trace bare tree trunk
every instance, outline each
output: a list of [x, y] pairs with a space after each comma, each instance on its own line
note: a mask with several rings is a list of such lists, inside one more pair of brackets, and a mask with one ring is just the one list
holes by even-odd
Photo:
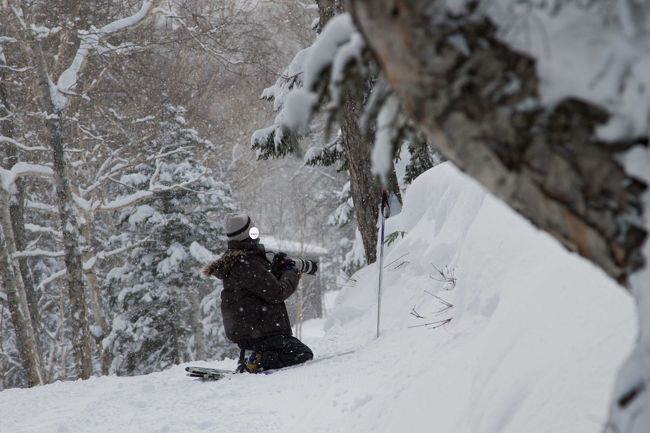
[[[16, 251], [25, 249], [26, 245], [24, 225], [24, 200], [25, 192], [23, 181], [19, 179], [14, 182], [16, 192], [12, 198], [10, 192], [0, 189], [0, 249], [2, 253], [0, 260], [0, 272], [8, 300], [9, 308], [16, 335], [16, 342], [28, 380], [28, 384], [32, 386], [44, 383], [41, 365], [41, 349], [37, 333], [40, 323], [38, 311], [38, 301], [31, 276], [31, 272], [25, 259], [14, 260], [12, 256]], [[14, 137], [14, 126], [11, 114], [8, 91], [5, 84], [6, 80], [6, 70], [0, 68], [0, 117], [5, 117], [0, 126], [0, 134], [10, 138]], [[18, 161], [17, 151], [12, 145], [6, 148], [7, 168], [11, 168]], [[0, 55], [0, 61], [5, 59]]]
[[[96, 337], [96, 346], [100, 359], [101, 374], [108, 375], [112, 359], [112, 355], [109, 350], [104, 350], [102, 343], [103, 339], [110, 334], [111, 328], [106, 318], [102, 307], [101, 294], [101, 288], [94, 271], [94, 267], [91, 267], [83, 272], [88, 285], [88, 292], [90, 296], [90, 302], [94, 323], [101, 328], [102, 332], [101, 337]], [[85, 216], [86, 223], [81, 227], [86, 241], [92, 242], [94, 229], [94, 215], [88, 212]], [[84, 258], [85, 261], [92, 259], [93, 249], [91, 248]]]
[[[25, 188], [22, 179], [18, 179], [15, 183], [16, 191], [9, 205], [15, 244], [17, 249], [21, 251], [25, 249], [27, 245], [25, 234], [24, 218]], [[38, 309], [38, 298], [34, 286], [32, 274], [26, 258], [19, 259], [20, 270], [23, 281], [33, 327], [36, 332], [37, 341], [38, 343], [38, 331], [40, 327], [40, 317]], [[7, 73], [5, 68], [0, 68], [0, 118], [4, 118], [0, 123], [0, 134], [6, 137], [14, 138], [14, 123], [10, 108], [9, 95], [6, 86]], [[18, 160], [17, 149], [9, 145], [6, 149], [6, 168], [11, 168]], [[38, 346], [40, 348], [40, 342]]]
[[[357, 83], [346, 88], [343, 100], [341, 128], [342, 140], [347, 158], [352, 197], [357, 225], [361, 234], [367, 263], [373, 263], [376, 259], [377, 229], [378, 207], [380, 191], [371, 172], [371, 157], [372, 143], [361, 131], [359, 125], [363, 103], [363, 83]], [[334, 15], [341, 12], [340, 4], [334, 0], [318, 0], [318, 4], [321, 29]]]
[[302, 337], [302, 328], [304, 321], [304, 285], [301, 277], [299, 281], [295, 296], [295, 334], [296, 338], [301, 339]]
[[[65, 332], [67, 319], [65, 315], [65, 296], [61, 292], [59, 305], [60, 317], [60, 324], [56, 334], [57, 339], [56, 343], [60, 349], [61, 353], [59, 374], [58, 378], [65, 381], [68, 377], [67, 361], [68, 347], [66, 343]], [[54, 367], [54, 362], [51, 365], [51, 372], [53, 375]]]
[[401, 206], [403, 203], [403, 201], [399, 184], [399, 183], [395, 169], [394, 162], [393, 160], [391, 170], [388, 177], [388, 181], [387, 190], [394, 194]]
[[[6, 380], [7, 376], [6, 374], [8, 370], [7, 366], [7, 362], [4, 362], [7, 358], [4, 347], [3, 340], [4, 339], [0, 338], [0, 377], [2, 377], [2, 383], [0, 387], [0, 391], [6, 388]], [[4, 316], [5, 304], [4, 302], [0, 304], [0, 337], [2, 334], [5, 322], [4, 321]]]
[[[27, 247], [27, 242], [25, 232], [24, 210], [25, 198], [25, 188], [22, 180], [17, 180], [16, 185], [17, 191], [10, 203], [10, 214], [13, 226], [16, 247], [18, 251], [24, 251]], [[36, 292], [32, 272], [26, 258], [20, 258], [18, 261], [28, 303], [32, 324], [36, 332], [37, 341], [40, 341], [39, 336], [39, 330], [41, 326], [40, 311], [39, 313], [38, 302], [39, 298]]]
[[104, 338], [109, 335], [111, 329], [106, 320], [101, 306], [100, 285], [94, 272], [92, 269], [84, 273], [88, 286], [90, 297], [91, 310], [93, 315], [94, 322], [102, 329], [102, 335], [96, 338], [96, 346], [100, 359], [101, 375], [108, 375], [112, 358], [110, 351], [104, 349], [102, 343]]
[[323, 317], [323, 301], [322, 278], [322, 273], [317, 274], [309, 279], [309, 284], [306, 284], [305, 295], [306, 310], [314, 313], [310, 318], [319, 318]]
[[0, 274], [7, 297], [12, 320], [16, 334], [16, 342], [27, 377], [29, 387], [44, 383], [42, 376], [39, 350], [29, 311], [27, 298], [25, 294], [22, 279], [17, 261], [13, 260], [12, 255], [17, 251], [13, 238], [13, 232], [9, 209], [9, 194], [1, 188], [0, 190]]
[[[343, 146], [347, 157], [348, 169], [350, 177], [351, 192], [357, 224], [362, 238], [367, 263], [372, 263], [376, 261], [377, 233], [378, 210], [381, 188], [371, 170], [371, 156], [373, 143], [371, 138], [361, 130], [360, 125], [365, 95], [364, 90], [367, 86], [357, 78], [356, 82], [350, 83], [344, 91], [342, 110], [341, 130]], [[319, 11], [319, 23], [321, 27], [336, 14], [342, 11], [340, 3], [334, 0], [317, 0]], [[394, 168], [389, 175], [390, 187], [401, 202], [401, 196]]]
[[207, 359], [207, 354], [203, 326], [201, 318], [201, 314], [200, 301], [198, 291], [194, 288], [189, 288], [189, 300], [191, 312], [191, 319], [190, 321], [195, 343], [196, 359], [203, 360]]
[[61, 220], [69, 298], [71, 307], [70, 328], [72, 332], [72, 341], [76, 360], [79, 370], [79, 376], [83, 379], [89, 378], [92, 374], [92, 343], [87, 316], [86, 301], [83, 276], [83, 266], [82, 257], [79, 245], [79, 228], [75, 213], [75, 207], [69, 182], [67, 165], [63, 141], [65, 113], [55, 107], [51, 99], [47, 67], [43, 53], [37, 41], [32, 41], [32, 47], [34, 65], [39, 76], [40, 97], [44, 112], [52, 114], [45, 120], [50, 136], [50, 145], [52, 149], [54, 177], [56, 190], [56, 198]]
[[363, 95], [358, 86], [350, 86], [345, 92], [343, 107], [343, 117], [341, 126], [343, 146], [347, 157], [348, 169], [350, 176], [351, 191], [357, 224], [362, 238], [367, 263], [372, 263], [376, 261], [378, 207], [380, 195], [380, 189], [371, 171], [371, 162], [372, 142], [361, 131], [359, 125], [363, 103]]
[[[70, 188], [64, 151], [62, 135], [62, 118], [55, 121], [47, 121], [51, 136], [51, 144], [53, 152], [53, 167], [55, 175], [55, 179], [58, 207], [61, 219], [65, 257], [66, 271], [71, 309], [71, 319], [72, 339], [81, 379], [88, 379], [92, 374], [92, 346], [86, 307], [86, 301], [83, 274], [83, 266], [82, 257], [78, 242], [79, 234], [78, 224], [74, 212], [74, 204]], [[58, 114], [63, 117], [63, 112]]]

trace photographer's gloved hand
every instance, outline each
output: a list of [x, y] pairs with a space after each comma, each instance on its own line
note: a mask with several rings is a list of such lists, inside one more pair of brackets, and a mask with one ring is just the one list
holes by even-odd
[[284, 272], [288, 270], [301, 274], [306, 273], [304, 274], [315, 275], [318, 269], [318, 265], [316, 261], [305, 259], [291, 259], [283, 252], [277, 252], [271, 261], [271, 272], [278, 277]]
[[272, 273], [278, 276], [284, 271], [285, 264], [287, 257], [286, 253], [282, 252], [277, 252], [273, 257], [271, 264], [271, 269]]
[[279, 252], [274, 255], [271, 265], [271, 270], [275, 275], [279, 277], [283, 272], [290, 271], [294, 272], [299, 273], [297, 266], [295, 261], [287, 257], [287, 254], [283, 252]]
[[287, 271], [292, 271], [296, 273], [299, 273], [299, 271], [294, 260], [293, 260], [290, 259], [285, 261], [286, 265], [284, 270]]

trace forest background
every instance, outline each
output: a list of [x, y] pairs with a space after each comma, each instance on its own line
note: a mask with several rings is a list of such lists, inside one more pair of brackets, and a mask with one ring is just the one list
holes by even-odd
[[[318, 15], [317, 6], [290, 1], [177, 1], [173, 2], [109, 1], [73, 2], [63, 0], [42, 2], [0, 2], [0, 109], [2, 180], [2, 290], [0, 297], [0, 388], [25, 386], [99, 374], [143, 374], [193, 359], [220, 359], [236, 350], [223, 336], [219, 307], [220, 283], [200, 277], [200, 269], [227, 246], [220, 226], [225, 212], [248, 211], [270, 246], [322, 260], [320, 277], [303, 281], [300, 297], [290, 305], [294, 322], [321, 315], [324, 292], [337, 287], [346, 253], [352, 249], [354, 234], [346, 176], [334, 167], [307, 167], [300, 156], [273, 161], [259, 161], [249, 142], [254, 131], [273, 121], [270, 103], [259, 100], [263, 90], [277, 80], [295, 53], [314, 39], [311, 23]], [[69, 89], [53, 97], [50, 91], [53, 84]], [[348, 272], [364, 262], [348, 257]], [[20, 273], [11, 267], [14, 260], [20, 263]], [[328, 218], [337, 230], [326, 229]]]

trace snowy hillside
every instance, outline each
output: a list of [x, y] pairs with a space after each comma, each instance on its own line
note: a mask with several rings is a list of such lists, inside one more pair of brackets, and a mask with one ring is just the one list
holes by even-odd
[[[341, 293], [325, 325], [325, 336], [310, 340], [317, 358], [309, 364], [268, 375], [242, 375], [216, 383], [204, 383], [184, 377], [183, 366], [141, 377], [101, 377], [82, 382], [58, 383], [32, 389], [11, 389], [0, 393], [0, 432], [140, 432], [351, 432], [566, 433], [599, 432], [606, 416], [607, 404], [617, 369], [632, 345], [636, 329], [632, 303], [627, 294], [596, 268], [568, 252], [495, 199], [449, 164], [440, 165], [420, 176], [408, 190], [402, 213], [388, 220], [387, 233], [405, 231], [386, 249], [381, 337], [375, 340], [377, 266], [363, 268]], [[232, 368], [235, 360], [197, 364]], [[452, 318], [451, 323], [438, 327], [434, 324]]]

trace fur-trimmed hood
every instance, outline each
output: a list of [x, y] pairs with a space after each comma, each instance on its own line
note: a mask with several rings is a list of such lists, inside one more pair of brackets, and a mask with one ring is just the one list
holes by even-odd
[[247, 253], [246, 251], [240, 250], [228, 250], [218, 259], [208, 264], [203, 270], [203, 274], [206, 276], [214, 276], [223, 280], [237, 262], [243, 260]]

